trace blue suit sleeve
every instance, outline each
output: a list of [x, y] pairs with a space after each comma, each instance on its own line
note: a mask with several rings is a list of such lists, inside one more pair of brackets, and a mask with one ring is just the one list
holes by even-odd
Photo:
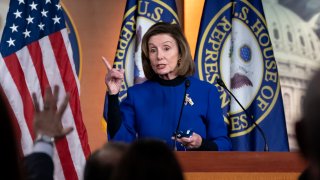
[[219, 93], [214, 85], [210, 90], [209, 95], [208, 102], [207, 121], [206, 126], [207, 130], [207, 135], [206, 140], [208, 140], [212, 141], [216, 144], [219, 151], [227, 151], [231, 150], [232, 147], [230, 138], [228, 136], [228, 132], [226, 123], [224, 122], [222, 109], [221, 108], [221, 101], [219, 97]]
[[[120, 107], [118, 98], [118, 94], [116, 95], [111, 95], [107, 94], [105, 102], [109, 102], [104, 105], [107, 106], [107, 118], [106, 116], [107, 124], [108, 136], [111, 138], [113, 138], [116, 133], [119, 129], [122, 123], [121, 116]], [[105, 111], [104, 113], [106, 113]]]
[[133, 96], [129, 88], [127, 92], [127, 97], [125, 98], [123, 102], [120, 103], [121, 116], [122, 122], [120, 128], [111, 140], [129, 142], [131, 142], [136, 139], [135, 117], [134, 105], [134, 101]]

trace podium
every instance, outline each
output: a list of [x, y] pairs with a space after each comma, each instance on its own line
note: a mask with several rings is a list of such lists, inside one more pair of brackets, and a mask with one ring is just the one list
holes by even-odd
[[276, 180], [283, 179], [297, 179], [302, 171], [306, 168], [306, 163], [300, 155], [299, 153], [295, 152], [198, 152], [176, 152], [177, 158], [184, 172], [185, 178], [187, 180], [209, 180], [213, 179], [236, 180], [261, 179], [265, 180], [276, 179]]

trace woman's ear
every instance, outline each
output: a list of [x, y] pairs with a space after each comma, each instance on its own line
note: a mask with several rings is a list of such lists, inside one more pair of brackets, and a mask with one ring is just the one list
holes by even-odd
[[181, 62], [181, 58], [179, 58], [177, 64], [178, 68], [180, 66]]

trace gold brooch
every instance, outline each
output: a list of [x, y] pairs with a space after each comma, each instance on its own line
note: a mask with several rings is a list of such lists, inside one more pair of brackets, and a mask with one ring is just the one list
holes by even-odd
[[185, 99], [184, 105], [187, 105], [189, 103], [192, 107], [194, 104], [194, 103], [192, 99], [191, 98], [190, 96], [189, 98], [189, 94], [186, 94]]

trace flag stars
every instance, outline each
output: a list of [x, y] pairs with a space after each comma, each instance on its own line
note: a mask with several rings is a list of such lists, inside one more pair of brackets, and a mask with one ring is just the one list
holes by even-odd
[[13, 14], [15, 15], [15, 19], [19, 18], [17, 17], [23, 18], [21, 16], [22, 12], [21, 12], [17, 9], [18, 10], [14, 13]]
[[28, 5], [31, 7], [31, 10], [37, 10], [37, 8], [36, 8], [38, 4], [35, 4], [33, 0], [32, 4]]
[[51, 0], [46, 0], [46, 4], [51, 3]]
[[12, 30], [12, 34], [14, 32], [18, 32], [17, 28], [19, 27], [17, 26], [13, 23], [13, 25], [9, 28]]
[[19, 2], [19, 6], [21, 4], [25, 4], [24, 0], [18, 0]]
[[61, 5], [59, 4], [56, 5], [57, 9], [57, 10], [61, 10]]
[[62, 18], [58, 18], [56, 14], [54, 18], [51, 19], [54, 21], [54, 24], [58, 23], [59, 25], [60, 23], [60, 19]]
[[29, 16], [30, 17], [26, 18], [27, 22], [27, 24], [32, 23], [33, 23], [33, 19], [35, 19], [29, 15]]
[[47, 17], [47, 15], [48, 11], [45, 11], [44, 9], [41, 11], [42, 17]]
[[38, 26], [40, 30], [44, 30], [44, 26], [46, 25], [42, 24], [42, 21]]
[[8, 46], [11, 47], [11, 46], [15, 46], [14, 42], [16, 41], [14, 40], [10, 37], [11, 38], [7, 41], [5, 42], [8, 42]]
[[31, 31], [29, 31], [26, 29], [23, 33], [25, 37], [25, 38], [30, 37], [30, 35]]

